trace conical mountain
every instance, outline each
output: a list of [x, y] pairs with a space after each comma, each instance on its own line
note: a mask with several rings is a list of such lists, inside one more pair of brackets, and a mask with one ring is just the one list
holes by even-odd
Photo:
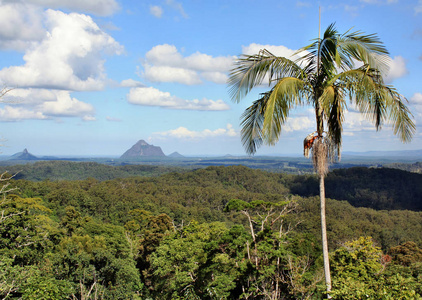
[[132, 159], [142, 157], [158, 157], [165, 156], [165, 155], [160, 147], [156, 146], [150, 145], [146, 142], [144, 140], [140, 140], [128, 150], [119, 158], [124, 159]]
[[39, 158], [29, 153], [27, 149], [26, 148], [21, 152], [19, 152], [15, 154], [10, 157], [10, 160], [38, 160]]
[[174, 152], [169, 155], [168, 156], [168, 157], [177, 158], [183, 158], [184, 156], [177, 152]]

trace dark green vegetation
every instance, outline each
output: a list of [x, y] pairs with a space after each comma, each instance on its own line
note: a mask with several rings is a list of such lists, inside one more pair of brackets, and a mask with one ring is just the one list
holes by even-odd
[[5, 166], [0, 166], [0, 173], [7, 172], [10, 174], [15, 174], [15, 179], [24, 179], [33, 181], [50, 180], [78, 180], [90, 178], [94, 178], [98, 180], [105, 180], [117, 178], [124, 178], [134, 176], [156, 176], [173, 171], [184, 171], [181, 168], [155, 165], [130, 165], [114, 166], [93, 162], [81, 162], [59, 161], [39, 161], [34, 163]]
[[[94, 159], [94, 161], [44, 160], [31, 162], [25, 161], [0, 161], [0, 174], [6, 171], [12, 174], [17, 174], [15, 178], [35, 181], [46, 180], [78, 180], [90, 178], [94, 178], [98, 180], [105, 180], [117, 178], [125, 178], [135, 176], [156, 176], [174, 171], [181, 172], [214, 166], [236, 166], [241, 165], [246, 167], [280, 173], [299, 174], [314, 174], [312, 162], [305, 158], [293, 157], [217, 157], [215, 158], [167, 158], [132, 161], [131, 162], [125, 161], [106, 159]], [[391, 159], [368, 157], [353, 157], [348, 160], [346, 156], [341, 163], [332, 164], [332, 169], [342, 168], [363, 167], [379, 167], [384, 166], [419, 173], [421, 168], [421, 163], [397, 163], [391, 164]]]
[[[320, 247], [319, 205], [317, 179], [314, 175], [294, 175], [271, 173], [239, 166], [216, 166], [190, 171], [176, 172], [171, 168], [155, 166], [136, 166], [114, 167], [92, 164], [64, 163], [60, 167], [70, 176], [81, 176], [82, 180], [43, 180], [51, 175], [42, 167], [36, 180], [16, 179], [4, 182], [17, 189], [9, 192], [4, 200], [0, 200], [0, 297], [31, 299], [322, 299], [325, 288], [322, 275], [322, 253]], [[388, 169], [353, 168], [333, 171], [327, 177], [327, 192], [333, 190], [336, 199], [350, 201], [327, 200], [328, 239], [330, 243], [333, 280], [333, 299], [361, 299], [367, 295], [372, 299], [417, 299], [422, 293], [422, 213], [418, 205], [422, 202], [419, 190], [422, 175]], [[103, 180], [94, 179], [96, 172]], [[360, 200], [350, 204], [358, 195]], [[52, 174], [57, 172], [52, 164]]]

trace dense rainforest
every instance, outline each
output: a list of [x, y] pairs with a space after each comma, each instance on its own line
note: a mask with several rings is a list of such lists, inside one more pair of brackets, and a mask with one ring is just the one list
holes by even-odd
[[[0, 297], [6, 299], [323, 299], [325, 291], [320, 244], [318, 182], [316, 176], [273, 173], [240, 166], [215, 166], [194, 170], [156, 166], [130, 166], [114, 167], [91, 163], [49, 162], [40, 168], [26, 166], [3, 174], [0, 207]], [[328, 235], [333, 283], [332, 299], [422, 299], [422, 206], [421, 175], [398, 170], [379, 168], [351, 168], [334, 170], [326, 178]]]

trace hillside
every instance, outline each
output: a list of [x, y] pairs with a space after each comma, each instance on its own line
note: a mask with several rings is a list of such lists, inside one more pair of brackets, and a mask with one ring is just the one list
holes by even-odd
[[[72, 205], [85, 214], [93, 214], [108, 222], [126, 222], [130, 210], [138, 208], [148, 210], [155, 214], [165, 213], [177, 222], [195, 220], [201, 222], [221, 221], [231, 223], [239, 220], [222, 212], [229, 199], [282, 201], [290, 196], [298, 186], [298, 179], [308, 177], [278, 174], [237, 166], [235, 167], [214, 167], [181, 173], [173, 172], [156, 177], [137, 177], [99, 181], [93, 179], [59, 182], [36, 182], [17, 180], [22, 195], [38, 196], [46, 200], [53, 209], [61, 211], [68, 205]], [[374, 237], [387, 247], [395, 243], [392, 236], [388, 242], [383, 241], [388, 236], [385, 232], [386, 227], [378, 224], [387, 224], [395, 238], [404, 241], [408, 239], [419, 242], [422, 247], [422, 212], [397, 211], [393, 213], [366, 208], [356, 208], [343, 201], [331, 200], [326, 214], [331, 223], [331, 234], [338, 235], [331, 240], [348, 239], [365, 234]], [[314, 232], [317, 237], [319, 215], [318, 210], [318, 199], [312, 197], [297, 197], [302, 207], [298, 216], [302, 220], [300, 227]], [[378, 176], [368, 177], [372, 174], [377, 174], [376, 170], [354, 169], [354, 174], [361, 174], [367, 184], [375, 183]], [[395, 196], [394, 186], [389, 186], [389, 193]], [[412, 226], [406, 228], [402, 225], [407, 222], [412, 222]], [[360, 222], [353, 222], [355, 217]], [[310, 184], [305, 181], [304, 187]], [[402, 205], [408, 205], [403, 202], [398, 202]], [[409, 198], [410, 203], [415, 202]]]
[[[51, 299], [66, 299], [73, 295], [78, 299], [97, 286], [99, 295], [104, 295], [103, 299], [187, 299], [191, 290], [200, 295], [198, 299], [217, 299], [212, 295], [225, 295], [226, 299], [243, 299], [243, 290], [256, 291], [256, 286], [271, 286], [274, 279], [280, 283], [284, 299], [324, 299], [323, 293], [320, 237], [319, 198], [293, 195], [294, 189], [312, 192], [314, 176], [301, 176], [267, 172], [240, 166], [215, 166], [196, 170], [180, 172], [167, 172], [158, 176], [136, 176], [101, 181], [91, 178], [80, 180], [29, 181], [21, 179], [9, 182], [16, 188], [0, 206], [6, 217], [0, 220], [1, 277], [14, 288], [11, 294], [14, 298], [41, 288], [43, 296], [48, 292]], [[333, 281], [339, 289], [348, 288], [353, 296], [355, 286], [374, 294], [387, 293], [389, 299], [397, 299], [395, 291], [408, 292], [409, 297], [422, 294], [422, 285], [418, 278], [422, 271], [422, 213], [406, 210], [376, 210], [365, 207], [354, 207], [345, 201], [327, 199], [327, 231], [333, 266]], [[355, 180], [362, 187], [363, 181], [376, 187], [381, 186], [376, 180], [388, 181], [387, 175], [395, 175], [398, 170], [381, 170], [380, 177], [377, 171], [358, 168], [352, 170], [361, 181]], [[85, 168], [87, 173], [104, 168], [95, 164], [70, 163], [66, 170]], [[116, 175], [119, 168], [107, 166], [104, 176]], [[346, 272], [355, 272], [353, 281], [340, 281]], [[257, 226], [250, 226], [246, 214], [255, 222]], [[342, 171], [333, 178], [341, 179], [345, 176]], [[396, 186], [388, 187], [393, 196]], [[0, 289], [0, 297], [5, 295]]]
[[98, 180], [107, 180], [117, 178], [124, 178], [134, 176], [156, 176], [174, 171], [184, 171], [180, 168], [167, 166], [149, 165], [130, 165], [112, 166], [94, 162], [81, 162], [59, 161], [38, 161], [34, 163], [22, 165], [0, 166], [0, 174], [7, 171], [10, 175], [15, 174], [15, 179], [24, 179], [34, 181], [51, 180], [55, 181], [60, 180], [81, 180], [89, 178], [94, 178]]
[[[404, 209], [422, 211], [422, 174], [412, 173], [396, 169], [354, 167], [346, 169], [335, 169], [328, 174], [326, 180], [326, 194], [328, 198], [346, 200], [352, 205], [358, 207], [367, 207], [379, 210], [389, 210]], [[179, 176], [192, 176], [189, 169], [178, 167], [151, 165], [133, 165], [113, 166], [90, 162], [46, 161], [42, 161], [31, 164], [4, 167], [0, 166], [0, 174], [6, 171], [10, 174], [16, 174], [15, 178], [34, 181], [51, 180], [83, 180], [89, 178], [100, 180], [107, 180], [137, 176], [158, 176], [173, 172], [178, 172]], [[316, 175], [288, 175], [280, 173], [268, 173], [262, 170], [250, 169], [242, 166], [216, 167], [206, 167], [205, 170], [221, 170], [214, 175], [213, 180], [224, 180], [225, 176], [220, 175], [226, 172], [238, 170], [249, 170], [240, 172], [245, 177], [247, 172], [261, 179], [243, 179], [242, 185], [253, 185], [255, 189], [260, 189], [264, 193], [267, 189], [271, 190], [271, 178], [275, 180], [282, 180], [289, 193], [304, 197], [319, 196], [318, 181]], [[200, 169], [193, 174], [202, 174]], [[208, 177], [210, 172], [203, 171]], [[183, 175], [182, 173], [191, 174], [191, 175]]]
[[[352, 205], [356, 207], [368, 207], [379, 210], [390, 210], [405, 209], [409, 210], [422, 211], [422, 174], [412, 173], [396, 169], [382, 168], [370, 168], [357, 167], [345, 169], [336, 169], [330, 172], [326, 178], [326, 196], [329, 198], [348, 201]], [[306, 197], [319, 195], [319, 190], [318, 179], [314, 176], [300, 176], [292, 177], [292, 181], [289, 185], [292, 193]]]

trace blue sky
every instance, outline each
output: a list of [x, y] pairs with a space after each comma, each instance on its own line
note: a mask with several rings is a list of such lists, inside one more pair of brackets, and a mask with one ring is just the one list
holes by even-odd
[[[239, 135], [239, 117], [263, 89], [255, 90], [239, 104], [231, 102], [226, 81], [234, 60], [242, 53], [253, 54], [264, 48], [280, 56], [288, 56], [318, 36], [318, 8], [321, 7], [321, 31], [334, 21], [340, 33], [350, 29], [377, 34], [390, 52], [391, 61], [389, 74], [385, 74], [385, 80], [396, 87], [407, 100], [417, 126], [417, 132], [411, 144], [402, 144], [386, 124], [379, 133], [351, 107], [344, 128], [343, 151], [400, 150], [422, 149], [421, 129], [422, 111], [422, 0], [299, 1], [257, 0], [162, 0], [158, 1], [136, 0], [0, 0], [0, 82], [2, 86], [14, 89], [3, 96], [0, 106], [0, 133], [3, 155], [13, 154], [26, 148], [34, 155], [96, 155], [119, 156], [141, 139], [162, 148], [166, 155], [176, 151], [186, 156], [207, 155], [244, 154]], [[292, 113], [276, 146], [259, 148], [257, 155], [301, 154], [304, 136], [314, 131], [315, 123], [310, 107], [303, 107]]]

